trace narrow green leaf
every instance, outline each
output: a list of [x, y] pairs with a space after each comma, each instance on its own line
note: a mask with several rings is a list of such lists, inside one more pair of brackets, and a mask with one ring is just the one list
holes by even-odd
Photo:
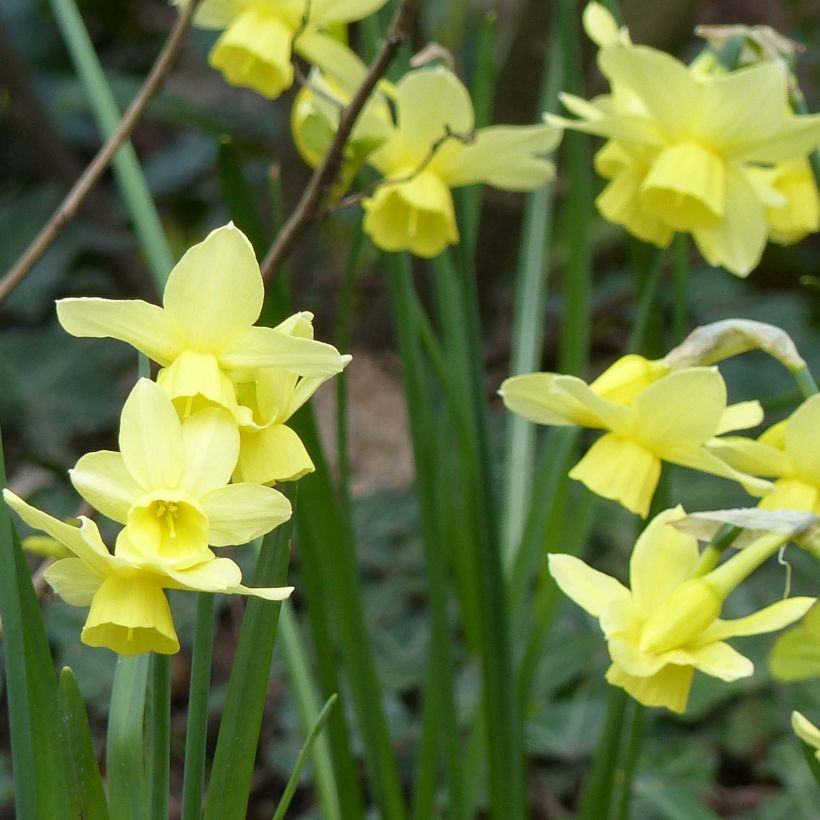
[[170, 737], [171, 697], [170, 684], [171, 670], [169, 655], [152, 654], [147, 724], [148, 738], [147, 776], [150, 790], [151, 810], [151, 817], [159, 819], [168, 817], [168, 807], [170, 784]]
[[[11, 741], [16, 817], [47, 820], [57, 817], [73, 817], [58, 743], [54, 743], [54, 734], [59, 721], [57, 682], [40, 608], [31, 580], [30, 573], [6, 505], [0, 502], [0, 613], [3, 625], [4, 661]], [[0, 485], [6, 486], [3, 452], [0, 445]]]
[[64, 765], [70, 794], [75, 815], [87, 820], [108, 820], [109, 816], [107, 803], [98, 764], [94, 750], [84, 699], [72, 670], [65, 666], [60, 673], [59, 684], [60, 720], [59, 726]]
[[148, 785], [146, 781], [144, 724], [146, 695], [150, 661], [150, 652], [136, 657], [118, 657], [116, 667], [109, 714], [107, 746], [107, 774], [109, 790], [109, 807], [112, 820], [145, 820], [149, 815]]
[[300, 776], [307, 762], [314, 743], [318, 738], [327, 720], [331, 710], [335, 706], [339, 695], [333, 694], [325, 703], [306, 739], [299, 753], [294, 767], [272, 820], [284, 820], [288, 809], [298, 786]]
[[[246, 604], [212, 765], [204, 815], [205, 820], [245, 817], [265, 702], [271, 662], [281, 604], [250, 596]], [[264, 537], [253, 580], [254, 587], [285, 586], [290, 555], [292, 519]]]

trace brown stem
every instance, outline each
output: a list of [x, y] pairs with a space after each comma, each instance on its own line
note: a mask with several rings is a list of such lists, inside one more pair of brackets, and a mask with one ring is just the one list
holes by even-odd
[[0, 303], [4, 300], [23, 279], [54, 241], [62, 229], [76, 214], [80, 206], [99, 180], [121, 146], [130, 136], [173, 65], [180, 50], [195, 10], [201, 0], [191, 0], [181, 14], [140, 91], [129, 107], [116, 130], [102, 147], [72, 188], [46, 225], [15, 264], [0, 281]]
[[262, 276], [267, 281], [272, 279], [289, 256], [310, 224], [320, 218], [323, 212], [323, 201], [338, 177], [342, 163], [344, 149], [359, 116], [378, 83], [384, 75], [399, 49], [408, 36], [419, 5], [419, 0], [403, 0], [391, 22], [387, 34], [378, 54], [370, 66], [364, 79], [349, 103], [341, 112], [338, 126], [332, 142], [321, 163], [313, 173], [296, 207], [280, 231], [262, 264]]

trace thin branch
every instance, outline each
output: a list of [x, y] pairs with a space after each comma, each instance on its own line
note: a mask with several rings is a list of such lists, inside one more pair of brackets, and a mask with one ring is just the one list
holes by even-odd
[[148, 106], [156, 95], [163, 81], [175, 62], [200, 0], [190, 0], [178, 19], [139, 93], [132, 102], [122, 119], [117, 129], [99, 151], [69, 192], [50, 220], [15, 264], [0, 281], [0, 303], [4, 300], [25, 277], [54, 241], [62, 229], [76, 214], [82, 203], [97, 183], [119, 149], [132, 133]]
[[342, 111], [334, 138], [322, 162], [313, 173], [295, 209], [282, 228], [262, 264], [262, 277], [268, 282], [277, 273], [311, 223], [320, 218], [323, 212], [324, 200], [338, 177], [342, 163], [344, 149], [361, 112], [401, 46], [408, 36], [419, 5], [419, 0], [403, 0], [391, 22], [387, 34], [378, 54], [370, 66], [364, 79], [349, 103]]

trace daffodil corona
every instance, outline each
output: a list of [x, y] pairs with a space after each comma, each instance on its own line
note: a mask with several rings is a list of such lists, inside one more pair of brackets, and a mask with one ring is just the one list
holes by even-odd
[[696, 539], [669, 526], [683, 515], [681, 507], [665, 511], [653, 519], [636, 542], [630, 561], [630, 589], [571, 555], [550, 554], [549, 570], [563, 592], [600, 621], [612, 660], [606, 679], [648, 706], [664, 706], [675, 712], [685, 711], [695, 669], [728, 682], [753, 674], [753, 663], [724, 642], [727, 638], [775, 631], [801, 618], [814, 603], [815, 598], [790, 598], [745, 617], [728, 621], [718, 617], [725, 597], [747, 574], [775, 551], [783, 539], [761, 539], [760, 549], [744, 558], [742, 552], [711, 573], [698, 578], [699, 553]]

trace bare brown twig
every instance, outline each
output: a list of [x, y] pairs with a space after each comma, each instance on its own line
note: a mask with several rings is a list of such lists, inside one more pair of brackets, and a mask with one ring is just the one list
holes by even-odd
[[54, 241], [62, 229], [76, 214], [82, 203], [97, 183], [119, 149], [130, 136], [173, 65], [182, 45], [186, 33], [200, 0], [191, 0], [181, 14], [140, 91], [132, 102], [114, 133], [105, 143], [66, 196], [51, 218], [20, 258], [0, 281], [0, 303], [4, 300], [25, 277]]
[[324, 200], [332, 188], [340, 172], [344, 149], [359, 116], [378, 83], [384, 75], [399, 49], [408, 36], [419, 5], [419, 0], [403, 0], [391, 22], [387, 34], [378, 54], [370, 66], [364, 79], [349, 103], [341, 112], [338, 126], [333, 140], [321, 164], [316, 168], [296, 207], [280, 231], [262, 264], [262, 276], [267, 281], [274, 277], [311, 223], [322, 217]]

